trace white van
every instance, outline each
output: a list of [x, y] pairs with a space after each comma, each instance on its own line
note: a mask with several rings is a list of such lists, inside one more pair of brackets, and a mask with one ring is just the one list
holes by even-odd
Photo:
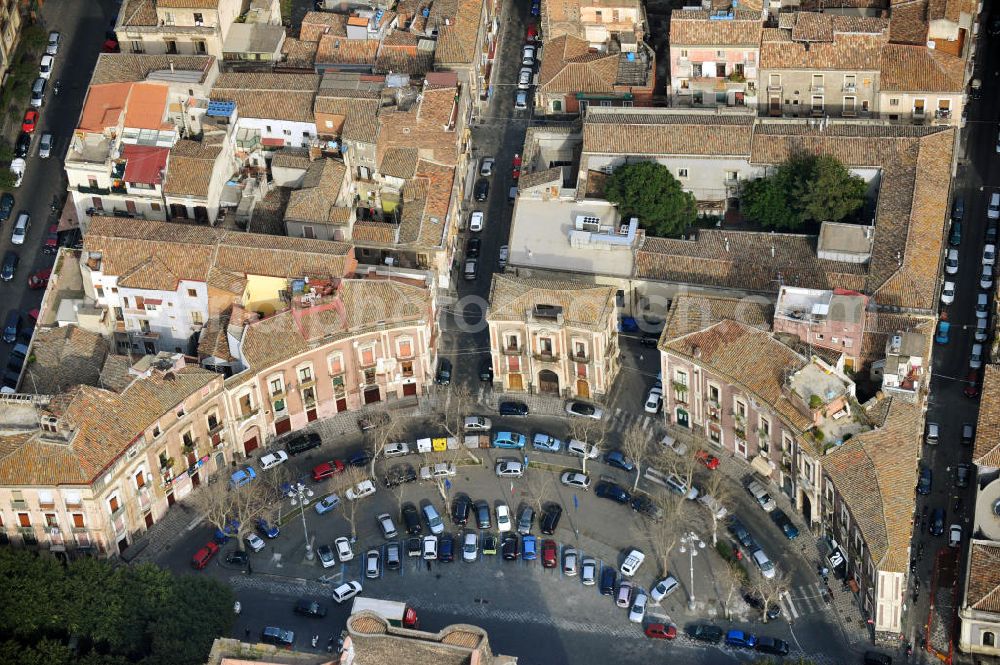
[[15, 245], [20, 245], [24, 244], [27, 233], [30, 227], [30, 215], [26, 212], [20, 212], [13, 228], [11, 242]]
[[1000, 219], [1000, 191], [991, 193], [988, 205], [988, 219]]
[[935, 422], [927, 422], [927, 430], [925, 440], [928, 445], [937, 445], [939, 441], [939, 425]]
[[756, 481], [752, 481], [747, 487], [747, 489], [761, 507], [767, 512], [771, 512], [776, 509], [776, 504], [762, 484]]

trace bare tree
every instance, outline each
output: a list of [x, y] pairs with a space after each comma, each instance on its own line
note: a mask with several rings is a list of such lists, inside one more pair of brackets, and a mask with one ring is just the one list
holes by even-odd
[[195, 495], [194, 502], [199, 511], [203, 513], [211, 524], [226, 533], [230, 525], [235, 526], [235, 534], [228, 534], [236, 538], [238, 548], [242, 550], [245, 546], [244, 538], [255, 529], [257, 520], [265, 515], [279, 496], [267, 482], [259, 479], [240, 486], [235, 486], [220, 479], [199, 490]]
[[350, 526], [352, 539], [356, 539], [357, 535], [356, 524], [356, 512], [359, 500], [351, 500], [347, 498], [346, 491], [351, 488], [356, 486], [361, 482], [367, 479], [364, 473], [360, 468], [352, 466], [348, 466], [340, 476], [340, 481], [339, 485], [341, 492], [344, 515]]
[[[595, 447], [598, 454], [603, 449], [607, 432], [607, 424], [602, 420], [580, 417], [570, 419], [570, 435], [572, 439], [576, 439], [588, 445], [588, 453], [591, 446]], [[585, 454], [582, 460], [582, 472], [586, 474], [586, 465], [589, 457]]]
[[755, 593], [762, 599], [761, 621], [767, 623], [767, 607], [778, 604], [782, 595], [788, 591], [789, 585], [789, 578], [787, 573], [776, 570], [773, 578], [767, 578], [761, 574], [753, 575], [752, 590]]
[[626, 455], [631, 458], [635, 466], [635, 477], [632, 490], [634, 493], [637, 488], [641, 473], [641, 466], [645, 459], [649, 446], [647, 434], [639, 424], [633, 422], [622, 434], [622, 447]]
[[731, 619], [731, 614], [730, 605], [738, 591], [741, 587], [745, 577], [745, 573], [735, 561], [727, 561], [724, 567], [718, 570], [714, 571], [715, 580], [722, 593], [720, 597], [722, 608], [726, 619]]
[[234, 496], [229, 490], [229, 486], [225, 479], [225, 475], [221, 473], [216, 476], [214, 482], [210, 482], [193, 493], [192, 502], [197, 511], [202, 514], [209, 523], [221, 530], [225, 530], [228, 520], [232, 517], [234, 506]]
[[374, 480], [375, 476], [375, 464], [383, 454], [387, 445], [399, 437], [402, 432], [402, 420], [393, 417], [385, 403], [381, 403], [378, 407], [370, 413], [369, 417], [372, 427], [365, 432], [366, 446], [371, 455], [370, 469], [369, 474]]
[[660, 509], [661, 515], [659, 519], [638, 521], [635, 527], [640, 537], [645, 537], [649, 543], [660, 568], [661, 575], [669, 574], [669, 558], [679, 539], [684, 530], [679, 520], [683, 499], [671, 493], [662, 493], [656, 496], [651, 497]]
[[482, 461], [474, 454], [472, 449], [464, 445], [465, 430], [464, 426], [465, 418], [473, 413], [477, 403], [475, 398], [465, 385], [450, 384], [444, 403], [439, 405], [440, 409], [439, 413], [443, 427], [449, 436], [460, 442], [460, 451], [470, 458], [474, 463], [478, 464]]
[[547, 472], [535, 469], [535, 472], [526, 475], [526, 483], [529, 494], [534, 501], [539, 515], [543, 512], [545, 503], [555, 494], [555, 481], [552, 473]]
[[[723, 506], [731, 496], [731, 485], [723, 473], [716, 471], [711, 471], [705, 483], [705, 492], [714, 499], [718, 506]], [[718, 511], [718, 507], [714, 508], [710, 506], [705, 505], [711, 515], [712, 523], [712, 544], [714, 548], [718, 541], [718, 524], [719, 520]]]

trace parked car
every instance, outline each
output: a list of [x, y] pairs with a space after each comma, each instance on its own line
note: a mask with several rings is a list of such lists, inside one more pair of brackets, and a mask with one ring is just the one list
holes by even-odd
[[346, 490], [345, 495], [348, 500], [355, 501], [372, 495], [376, 493], [376, 488], [374, 484], [371, 480], [365, 480], [360, 482], [356, 485]]
[[484, 212], [480, 211], [474, 211], [470, 214], [469, 221], [469, 230], [473, 232], [478, 232], [482, 231], [484, 224]]
[[945, 273], [949, 275], [954, 275], [958, 273], [959, 267], [959, 253], [957, 249], [952, 248], [947, 251], [945, 262]]
[[585, 557], [581, 560], [580, 567], [580, 572], [581, 584], [589, 586], [595, 585], [597, 573], [597, 561], [592, 557]]
[[423, 549], [422, 558], [425, 560], [436, 560], [438, 555], [438, 536], [431, 534], [433, 535], [428, 535], [423, 538]]
[[[765, 612], [765, 603], [758, 591], [748, 591], [743, 592], [743, 600], [750, 607], [761, 612]], [[781, 614], [781, 604], [769, 603], [767, 607], [766, 614], [768, 620], [776, 620]]]
[[663, 510], [658, 504], [647, 495], [641, 494], [637, 494], [632, 496], [630, 503], [633, 510], [645, 516], [654, 520], [660, 520], [663, 516]]
[[417, 473], [411, 465], [407, 464], [396, 464], [385, 473], [383, 483], [388, 488], [415, 481], [417, 478]]
[[615, 450], [607, 453], [604, 458], [604, 462], [610, 466], [615, 467], [630, 473], [634, 471], [635, 467], [634, 463], [630, 458], [620, 451]]
[[982, 264], [984, 266], [993, 266], [996, 261], [996, 246], [993, 244], [986, 244], [983, 251]]
[[571, 415], [587, 417], [599, 420], [603, 417], [603, 410], [593, 405], [578, 401], [570, 401], [566, 406], [566, 412]]
[[474, 194], [476, 201], [483, 202], [487, 201], [489, 194], [490, 185], [488, 180], [484, 178], [480, 178], [476, 183], [474, 187]]
[[334, 599], [339, 605], [354, 597], [362, 591], [362, 586], [360, 582], [356, 581], [350, 581], [335, 588], [332, 593]]
[[50, 158], [53, 144], [53, 135], [47, 132], [42, 134], [39, 142], [38, 153], [39, 157], [43, 159]]
[[520, 539], [514, 533], [507, 533], [503, 535], [501, 542], [501, 550], [502, 558], [506, 560], [516, 560], [520, 555]]
[[275, 646], [291, 648], [294, 643], [294, 632], [273, 626], [265, 626], [261, 633], [261, 643], [270, 644]]
[[493, 173], [495, 162], [495, 157], [487, 156], [481, 159], [479, 173], [483, 177], [491, 177]]
[[664, 598], [670, 595], [678, 589], [680, 585], [677, 579], [673, 575], [669, 575], [657, 583], [650, 591], [650, 595], [654, 603], [658, 603]]
[[54, 64], [54, 58], [52, 55], [46, 54], [41, 57], [39, 68], [39, 76], [46, 79], [50, 79]]
[[763, 550], [759, 548], [753, 551], [752, 556], [753, 559], [760, 571], [762, 576], [767, 579], [773, 579], [776, 573], [774, 565]]
[[938, 507], [933, 509], [931, 512], [928, 528], [929, 532], [932, 536], [940, 536], [944, 533], [945, 527], [945, 512], [943, 508]]
[[398, 533], [391, 517], [388, 513], [381, 513], [376, 518], [385, 539], [392, 539], [397, 537]]
[[589, 488], [591, 480], [589, 476], [583, 473], [577, 472], [571, 472], [567, 471], [562, 474], [560, 478], [561, 483], [567, 486], [585, 490]]
[[303, 616], [317, 618], [324, 618], [327, 614], [327, 608], [318, 602], [306, 599], [298, 599], [294, 607], [294, 613]]
[[563, 553], [563, 574], [569, 577], [576, 576], [578, 571], [578, 560], [579, 556], [577, 550], [574, 548], [564, 548]]
[[644, 561], [645, 557], [644, 553], [638, 549], [632, 549], [626, 556], [621, 567], [621, 572], [623, 577], [633, 577], [638, 571]]
[[952, 524], [949, 528], [949, 546], [955, 548], [960, 547], [962, 538], [962, 527], [958, 524]]
[[932, 485], [932, 470], [928, 467], [922, 467], [919, 473], [916, 493], [923, 495], [928, 495], [931, 493]]
[[19, 262], [19, 255], [14, 250], [8, 250], [4, 255], [1, 267], [0, 265], [0, 280], [7, 282], [13, 281]]
[[272, 524], [263, 518], [257, 518], [256, 525], [257, 531], [262, 535], [269, 539], [277, 538], [280, 534], [280, 529], [276, 524]]
[[672, 624], [656, 623], [648, 623], [644, 629], [644, 633], [648, 638], [655, 639], [663, 639], [672, 640], [676, 638], [677, 633], [676, 626]]
[[387, 443], [383, 451], [383, 457], [390, 458], [408, 455], [411, 451], [408, 443], [402, 442]]
[[522, 51], [522, 65], [526, 67], [531, 67], [535, 66], [536, 46], [528, 44], [523, 46]]
[[641, 623], [645, 617], [645, 611], [648, 598], [646, 594], [640, 590], [635, 594], [629, 613], [629, 621], [633, 623]]
[[230, 483], [231, 487], [242, 487], [253, 481], [256, 477], [256, 473], [252, 467], [248, 466], [244, 466], [231, 474]]
[[435, 535], [439, 535], [443, 533], [444, 529], [444, 524], [442, 519], [434, 507], [434, 506], [428, 503], [422, 507], [423, 516], [431, 533]]
[[366, 450], [362, 450], [351, 455], [347, 462], [349, 465], [356, 467], [363, 468], [368, 466], [372, 459], [372, 454]]
[[518, 77], [518, 88], [524, 90], [528, 89], [531, 85], [534, 74], [533, 70], [529, 67], [522, 67], [519, 72]]
[[703, 450], [696, 451], [695, 458], [709, 470], [714, 470], [718, 468], [720, 461], [717, 457]]
[[514, 401], [504, 401], [499, 404], [498, 409], [500, 415], [517, 416], [526, 416], [530, 413], [527, 405], [522, 402]]
[[444, 562], [452, 562], [454, 559], [454, 539], [451, 533], [443, 533], [439, 538], [439, 543], [438, 560]]
[[534, 519], [534, 509], [529, 506], [522, 506], [518, 514], [517, 527], [517, 533], [523, 535], [529, 534], [533, 525]]
[[498, 531], [504, 533], [512, 530], [512, 526], [509, 509], [507, 505], [503, 503], [498, 503], [495, 507], [495, 511]]
[[192, 567], [198, 570], [204, 569], [212, 558], [218, 553], [219, 547], [215, 542], [209, 541], [193, 555], [191, 563]]
[[[17, 158], [27, 158], [29, 153], [32, 140], [32, 135], [26, 131], [22, 131], [19, 135], [16, 141], [14, 151], [14, 156]], [[11, 197], [11, 205], [13, 205], [13, 197]]]
[[56, 31], [53, 31], [49, 33], [45, 54], [54, 56], [58, 54], [59, 49], [61, 42], [61, 37], [60, 33]]
[[522, 537], [522, 559], [526, 561], [532, 561], [536, 559], [538, 554], [537, 549], [537, 539], [534, 535], [528, 534], [524, 534]]
[[441, 462], [433, 465], [421, 467], [419, 475], [422, 481], [435, 480], [441, 478], [452, 477], [456, 475], [457, 471], [455, 465], [447, 462]]
[[631, 582], [627, 580], [622, 580], [619, 585], [614, 597], [616, 606], [623, 608], [627, 608], [631, 603], [633, 590], [633, 586]]
[[956, 283], [952, 281], [945, 281], [942, 288], [941, 297], [941, 302], [946, 305], [951, 304], [954, 302], [956, 291]]
[[[935, 342], [939, 344], [949, 344], [950, 323], [946, 321], [939, 321], [935, 338]], [[986, 319], [977, 319], [977, 323], [981, 321], [985, 327]]]
[[562, 507], [559, 504], [551, 503], [546, 505], [541, 519], [540, 528], [541, 532], [546, 535], [553, 535], [557, 528], [563, 511]]
[[328, 568], [336, 565], [336, 559], [333, 550], [329, 545], [323, 544], [316, 549], [316, 553], [323, 568]]
[[613, 595], [617, 581], [617, 573], [614, 568], [608, 566], [604, 566], [601, 571], [600, 584], [600, 593], [603, 595]]
[[338, 495], [332, 494], [315, 503], [315, 509], [318, 514], [324, 514], [336, 508], [340, 502]]
[[422, 533], [422, 526], [420, 520], [419, 513], [416, 507], [413, 503], [407, 502], [401, 506], [401, 518], [404, 524], [406, 530], [409, 535], [418, 535]]
[[756, 638], [753, 634], [734, 629], [727, 632], [725, 638], [725, 645], [734, 647], [753, 649], [756, 644]]
[[475, 562], [478, 558], [478, 553], [479, 549], [478, 542], [478, 535], [473, 531], [469, 531], [464, 534], [463, 543], [462, 556], [464, 561], [469, 562]]
[[268, 470], [277, 466], [287, 461], [289, 457], [287, 453], [283, 450], [277, 450], [277, 451], [263, 455], [260, 459], [260, 465], [262, 470]]
[[453, 524], [460, 526], [466, 526], [472, 505], [471, 499], [467, 496], [463, 494], [459, 494], [453, 499], [451, 517]]
[[558, 452], [562, 445], [561, 440], [548, 434], [539, 432], [534, 434], [532, 441], [532, 447], [536, 450], [541, 450], [549, 452]]
[[489, 432], [492, 428], [492, 422], [489, 418], [481, 416], [471, 416], [465, 418], [463, 425], [464, 432]]
[[37, 126], [39, 116], [39, 112], [34, 109], [30, 109], [25, 112], [22, 121], [22, 125], [21, 127], [22, 131], [29, 134], [34, 132]]
[[377, 578], [381, 576], [381, 552], [377, 549], [371, 549], [366, 552], [365, 559], [365, 574], [366, 578], [373, 579]]
[[524, 449], [527, 440], [525, 435], [516, 432], [502, 431], [495, 434], [493, 442], [493, 446], [497, 448], [512, 449]]
[[475, 502], [474, 507], [478, 529], [490, 529], [492, 525], [491, 522], [490, 509], [489, 504], [485, 501], [480, 500], [480, 501]]
[[335, 539], [334, 544], [338, 558], [342, 563], [353, 560], [354, 556], [351, 546], [350, 540], [346, 537], [339, 537]]
[[566, 453], [579, 457], [585, 457], [588, 459], [595, 459], [599, 456], [600, 452], [596, 445], [589, 445], [582, 441], [575, 439], [571, 439], [566, 446]]
[[785, 512], [779, 508], [770, 513], [771, 519], [779, 528], [789, 540], [793, 540], [799, 535], [799, 531]]
[[0, 222], [8, 220], [11, 217], [15, 203], [14, 196], [8, 192], [4, 192], [0, 197]]
[[452, 372], [452, 364], [450, 360], [446, 358], [441, 358], [438, 363], [438, 367], [434, 382], [440, 385], [449, 385], [451, 380]]
[[759, 636], [757, 640], [755, 648], [758, 652], [780, 656], [786, 656], [789, 652], [789, 646], [787, 642], [781, 639], [765, 636]]
[[521, 461], [508, 459], [502, 459], [497, 461], [495, 471], [497, 476], [503, 478], [519, 478], [523, 476], [524, 472], [524, 466]]
[[610, 499], [622, 504], [628, 504], [631, 497], [629, 492], [615, 483], [606, 481], [598, 484], [595, 489], [595, 495], [601, 498], [605, 498]]
[[956, 475], [954, 485], [958, 488], [964, 488], [968, 487], [971, 475], [971, 467], [967, 464], [963, 464], [956, 465]]

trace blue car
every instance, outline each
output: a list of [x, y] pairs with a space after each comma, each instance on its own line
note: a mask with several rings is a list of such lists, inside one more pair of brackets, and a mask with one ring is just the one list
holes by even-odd
[[727, 632], [725, 639], [725, 644], [729, 646], [752, 649], [756, 646], [756, 637], [752, 634], [739, 630], [731, 630]]
[[216, 529], [214, 536], [216, 543], [223, 544], [231, 537], [235, 537], [238, 532], [240, 524], [238, 520], [231, 519], [228, 520], [224, 529]]
[[538, 450], [542, 450], [550, 452], [558, 452], [562, 446], [562, 441], [546, 433], [536, 433], [533, 438], [532, 444], [534, 449]]
[[619, 332], [634, 333], [639, 331], [639, 327], [637, 321], [632, 317], [621, 317], [619, 324]]
[[627, 472], [633, 472], [635, 467], [633, 461], [627, 456], [620, 451], [615, 450], [606, 454], [604, 460], [606, 464], [623, 470]]
[[950, 323], [946, 321], [941, 321], [938, 325], [937, 333], [935, 337], [935, 342], [939, 344], [948, 344], [949, 342]]
[[526, 442], [526, 437], [522, 434], [514, 432], [507, 432], [505, 431], [496, 433], [493, 443], [494, 447], [510, 449], [524, 449]]
[[274, 539], [281, 533], [277, 525], [270, 525], [267, 520], [260, 518], [257, 522], [256, 526], [259, 533], [260, 533], [269, 539]]
[[595, 493], [598, 497], [610, 499], [622, 504], [626, 504], [630, 502], [631, 497], [629, 492], [615, 483], [607, 482], [601, 482], [596, 486]]
[[249, 466], [245, 466], [232, 474], [230, 483], [234, 487], [241, 487], [247, 485], [256, 478], [256, 474], [253, 468]]
[[925, 467], [921, 469], [918, 482], [917, 489], [918, 494], [924, 495], [928, 495], [931, 493], [932, 485], [932, 472], [930, 468]]
[[534, 17], [538, 17], [540, 14], [540, 4], [537, 2], [533, 2], [531, 8], [531, 15]]
[[533, 560], [537, 558], [537, 540], [535, 536], [529, 534], [522, 537], [522, 558], [525, 560]]

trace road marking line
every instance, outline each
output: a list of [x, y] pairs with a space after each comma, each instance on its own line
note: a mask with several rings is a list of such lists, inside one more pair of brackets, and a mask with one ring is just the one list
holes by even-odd
[[788, 591], [784, 591], [780, 597], [781, 604], [784, 606], [787, 614], [791, 615], [792, 619], [798, 619], [799, 614], [794, 604]]

